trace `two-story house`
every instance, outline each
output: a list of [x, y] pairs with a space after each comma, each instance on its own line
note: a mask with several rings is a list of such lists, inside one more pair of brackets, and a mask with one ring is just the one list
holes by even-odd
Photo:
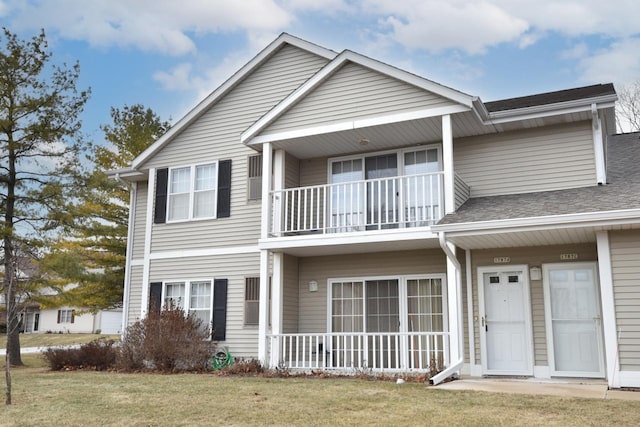
[[266, 365], [302, 369], [416, 372], [439, 369], [435, 384], [458, 371], [473, 375], [566, 376], [606, 378], [611, 386], [640, 386], [640, 148], [637, 134], [614, 136], [614, 87], [606, 84], [485, 103], [472, 96], [351, 51], [337, 53], [284, 33], [181, 119], [170, 131], [132, 162], [131, 167], [111, 174], [132, 183], [124, 320], [130, 324], [171, 299], [213, 326], [212, 337], [238, 357], [259, 357]]

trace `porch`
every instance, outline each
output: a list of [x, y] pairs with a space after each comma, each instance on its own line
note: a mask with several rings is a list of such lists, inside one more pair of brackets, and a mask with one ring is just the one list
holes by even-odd
[[336, 333], [314, 334], [268, 334], [270, 366], [286, 369], [355, 372], [408, 372], [412, 373], [437, 372], [448, 366], [448, 332], [411, 332], [403, 333]]

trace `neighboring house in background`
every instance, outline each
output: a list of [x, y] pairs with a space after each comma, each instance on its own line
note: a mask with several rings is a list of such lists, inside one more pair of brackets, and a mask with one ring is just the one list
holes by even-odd
[[390, 372], [420, 372], [435, 368], [444, 371], [433, 379], [436, 384], [452, 374], [606, 378], [611, 387], [640, 387], [640, 134], [613, 135], [616, 94], [610, 83], [485, 103], [477, 98], [350, 51], [336, 53], [284, 33], [193, 109], [127, 168], [111, 174], [132, 183], [123, 322], [130, 325], [170, 299], [214, 326], [213, 337], [237, 356], [258, 358], [268, 365], [304, 369], [350, 370], [362, 368]]
[[108, 310], [104, 310], [98, 311], [95, 315], [89, 312], [81, 312], [80, 309], [71, 307], [62, 307], [53, 309], [41, 309], [33, 314], [28, 314], [24, 323], [25, 333], [56, 333], [60, 332], [67, 333], [89, 333], [118, 334], [122, 334], [122, 309]]
[[[71, 307], [67, 306], [52, 308], [45, 308], [37, 303], [32, 309], [21, 314], [22, 318], [22, 332], [27, 333], [89, 333], [118, 334], [122, 333], [122, 308], [117, 308], [106, 310], [100, 310], [94, 314], [82, 307]], [[50, 288], [44, 288], [39, 291], [38, 299], [43, 301], [49, 296], [54, 296], [58, 294], [57, 290]], [[71, 284], [64, 287], [64, 292], [73, 289], [78, 284]]]

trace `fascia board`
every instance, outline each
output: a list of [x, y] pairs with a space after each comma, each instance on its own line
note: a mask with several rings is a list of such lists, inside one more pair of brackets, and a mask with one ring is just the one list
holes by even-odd
[[258, 142], [252, 141], [259, 133], [276, 120], [284, 113], [336, 72], [343, 65], [349, 61], [405, 82], [414, 86], [442, 96], [466, 107], [458, 111], [467, 111], [473, 107], [473, 97], [463, 93], [399, 69], [348, 50], [345, 50], [280, 103], [241, 134], [241, 142], [248, 145], [254, 145]]
[[469, 111], [469, 108], [459, 105], [453, 105], [453, 106], [407, 112], [377, 117], [352, 120], [307, 128], [299, 129], [272, 134], [260, 135], [253, 138], [246, 144], [249, 146], [256, 146], [268, 142], [272, 142], [305, 137], [364, 128], [369, 127], [439, 116], [447, 114], [452, 114]]
[[338, 53], [292, 36], [286, 33], [283, 33], [254, 57], [246, 64], [185, 115], [161, 137], [132, 161], [132, 166], [135, 170], [169, 142], [184, 129], [192, 123], [198, 118], [216, 102], [225, 95], [247, 76], [279, 50], [284, 44], [289, 44], [311, 52], [325, 58], [332, 60]]
[[571, 227], [614, 225], [640, 223], [640, 209], [629, 209], [627, 210], [595, 212], [548, 216], [473, 222], [466, 223], [434, 225], [430, 228], [435, 232], [443, 232], [449, 235], [467, 236], [504, 232], [532, 231], [539, 229], [549, 229]]
[[596, 104], [599, 109], [612, 107], [617, 99], [617, 95], [607, 95], [594, 98], [588, 98], [560, 103], [548, 104], [517, 109], [494, 112], [488, 113], [488, 122], [494, 124], [501, 123], [524, 120], [555, 115], [567, 114], [584, 111], [591, 111], [591, 104]]

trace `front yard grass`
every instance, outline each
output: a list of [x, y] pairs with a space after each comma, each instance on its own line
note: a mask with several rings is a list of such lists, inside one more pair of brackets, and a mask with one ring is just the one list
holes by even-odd
[[49, 372], [38, 355], [25, 355], [26, 367], [13, 369], [13, 405], [1, 409], [0, 425], [9, 425], [206, 425], [452, 425], [481, 426], [490, 425], [527, 426], [640, 425], [640, 401], [578, 399], [550, 396], [535, 396], [444, 390], [422, 384], [343, 379], [225, 377], [208, 374], [124, 374], [101, 372]]
[[[105, 338], [117, 340], [120, 340], [120, 335], [88, 334], [53, 334], [38, 333], [40, 334], [20, 334], [20, 344], [21, 348], [34, 347], [43, 347], [81, 344], [89, 342], [99, 338]], [[6, 349], [6, 334], [0, 335], [0, 349]]]

